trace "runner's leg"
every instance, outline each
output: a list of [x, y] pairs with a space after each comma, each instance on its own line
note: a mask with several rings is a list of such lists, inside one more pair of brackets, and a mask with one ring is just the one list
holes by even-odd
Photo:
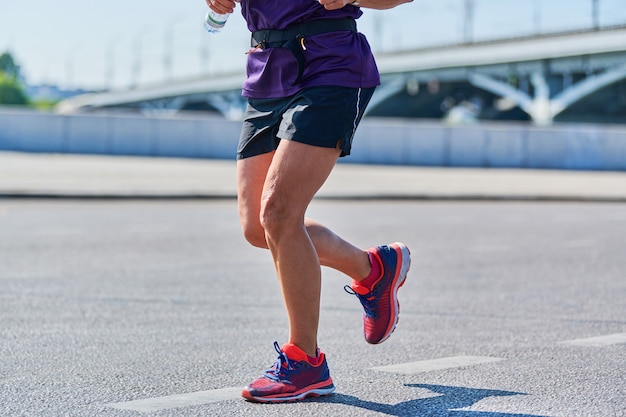
[[[240, 220], [244, 236], [252, 245], [262, 248], [268, 248], [264, 230], [260, 220], [260, 211], [262, 194], [266, 176], [274, 156], [274, 152], [243, 159], [237, 161], [238, 200]], [[305, 226], [318, 255], [321, 265], [335, 269], [358, 281], [369, 274], [370, 268], [369, 258], [366, 252], [356, 247], [343, 239], [326, 227], [312, 219], [305, 218]]]

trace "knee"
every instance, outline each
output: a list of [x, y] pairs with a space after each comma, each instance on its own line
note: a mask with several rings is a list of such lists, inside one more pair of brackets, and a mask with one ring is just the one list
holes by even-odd
[[260, 223], [267, 236], [271, 238], [278, 238], [286, 230], [295, 226], [294, 221], [296, 217], [280, 199], [269, 197], [262, 202], [260, 217]]
[[242, 224], [243, 237], [253, 246], [263, 249], [268, 249], [267, 242], [265, 239], [265, 231], [260, 225], [256, 226], [252, 226], [244, 224]]
[[266, 249], [268, 248], [264, 228], [257, 222], [242, 222], [242, 229], [243, 235], [246, 240], [250, 244], [255, 247]]

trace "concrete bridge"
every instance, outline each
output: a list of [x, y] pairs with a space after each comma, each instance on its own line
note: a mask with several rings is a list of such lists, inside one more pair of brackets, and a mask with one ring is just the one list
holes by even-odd
[[[477, 117], [479, 112], [487, 106], [491, 115], [513, 109], [522, 110], [536, 125], [550, 125], [556, 117], [581, 100], [601, 90], [626, 79], [626, 26], [546, 35], [486, 42], [469, 43], [429, 49], [419, 49], [379, 55], [377, 59], [382, 76], [382, 84], [373, 98], [369, 108], [370, 115], [408, 116], [397, 111], [416, 108], [415, 113], [420, 113], [419, 106], [443, 107], [450, 117], [461, 114]], [[57, 110], [64, 113], [94, 111], [110, 108], [130, 108], [146, 113], [157, 112], [175, 112], [179, 110], [210, 110], [219, 112], [228, 119], [235, 120], [241, 117], [245, 105], [239, 93], [244, 73], [233, 73], [176, 81], [169, 84], [152, 85], [135, 89], [78, 96], [60, 103]], [[441, 86], [467, 85], [483, 93], [470, 97], [460, 97], [451, 89], [446, 93]], [[615, 100], [619, 117], [620, 111], [626, 115], [626, 92], [607, 100]]]

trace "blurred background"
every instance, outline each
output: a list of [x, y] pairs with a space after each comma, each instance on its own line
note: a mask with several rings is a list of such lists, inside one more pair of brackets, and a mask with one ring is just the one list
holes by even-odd
[[[503, 122], [521, 123], [532, 127], [584, 123], [596, 126], [587, 138], [608, 137], [597, 126], [625, 126], [626, 122], [626, 9], [623, 0], [446, 0], [436, 1], [417, 0], [388, 11], [365, 10], [358, 27], [369, 38], [382, 74], [382, 83], [369, 107], [367, 117], [437, 121], [449, 126]], [[249, 33], [237, 9], [220, 34], [207, 34], [202, 25], [207, 8], [204, 1], [145, 0], [97, 2], [70, 0], [58, 3], [40, 0], [19, 3], [0, 0], [0, 105], [70, 114], [123, 113], [146, 117], [161, 117], [192, 112], [238, 122], [246, 105], [239, 93], [244, 74], [245, 53], [249, 48]], [[37, 150], [23, 146], [2, 144], [0, 133], [0, 149]], [[623, 140], [622, 131], [608, 135]]]
[[[86, 91], [117, 90], [231, 72], [241, 73], [249, 43], [249, 34], [238, 11], [232, 16], [223, 32], [216, 36], [204, 32], [202, 21], [207, 9], [203, 1], [172, 2], [167, 0], [146, 0], [95, 2], [72, 0], [56, 3], [43, 0], [32, 0], [26, 3], [3, 1], [0, 17], [0, 53], [8, 53], [19, 68], [20, 79], [30, 99], [53, 101]], [[577, 31], [597, 30], [626, 25], [626, 9], [623, 0], [447, 0], [436, 2], [417, 0], [410, 4], [384, 12], [368, 10], [360, 21], [360, 30], [367, 35], [377, 55], [410, 50]]]
[[[234, 14], [223, 33], [218, 36], [210, 36], [203, 30], [202, 21], [207, 9], [203, 0], [176, 2], [164, 0], [146, 0], [95, 2], [68, 0], [58, 3], [42, 0], [23, 2], [2, 0], [0, 19], [0, 52], [10, 52], [21, 67], [23, 77], [29, 86], [53, 85], [65, 90], [81, 88], [91, 90], [110, 88], [127, 88], [136, 85], [240, 69], [248, 46], [249, 35], [238, 11]], [[481, 41], [626, 25], [626, 8], [623, 0], [457, 0], [426, 1], [416, 0], [411, 4], [383, 12], [368, 10], [358, 23], [377, 53]]]

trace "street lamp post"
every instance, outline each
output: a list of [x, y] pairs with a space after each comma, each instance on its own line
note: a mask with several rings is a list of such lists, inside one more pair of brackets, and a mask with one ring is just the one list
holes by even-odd
[[599, 30], [600, 26], [599, 19], [599, 0], [592, 0], [592, 21], [593, 29], [595, 30]]
[[105, 89], [109, 90], [113, 89], [113, 85], [115, 80], [115, 52], [116, 44], [119, 40], [119, 34], [110, 40], [107, 49], [106, 47], [105, 66]]
[[133, 57], [131, 71], [131, 81], [130, 88], [133, 89], [138, 86], [141, 74], [142, 54], [142, 46], [141, 39], [140, 35], [136, 35], [133, 45]]
[[200, 47], [199, 51], [200, 57], [200, 74], [210, 73], [210, 61], [211, 51], [209, 43], [210, 41], [209, 37], [206, 36], [205, 33], [201, 33], [202, 38], [200, 42]]
[[465, 0], [464, 5], [464, 14], [463, 35], [463, 39], [464, 43], [471, 43], [473, 39], [473, 30], [474, 8], [474, 0]]
[[537, 35], [541, 34], [542, 29], [542, 25], [541, 4], [540, 0], [534, 0], [533, 5], [533, 23], [535, 35]]
[[75, 73], [75, 59], [77, 51], [79, 48], [79, 44], [75, 43], [73, 48], [68, 52], [66, 59], [66, 64], [65, 68], [66, 74], [66, 88], [71, 89], [75, 87], [75, 81], [74, 77]]
[[174, 25], [183, 19], [180, 17], [176, 17], [170, 20], [165, 29], [164, 34], [164, 53], [163, 58], [164, 76], [166, 81], [171, 81], [173, 78], [174, 45]]
[[133, 46], [133, 57], [131, 71], [131, 83], [130, 88], [132, 89], [137, 87], [140, 82], [143, 65], [143, 61], [144, 57], [143, 48], [142, 37], [147, 31], [149, 27], [145, 27], [135, 34]]

